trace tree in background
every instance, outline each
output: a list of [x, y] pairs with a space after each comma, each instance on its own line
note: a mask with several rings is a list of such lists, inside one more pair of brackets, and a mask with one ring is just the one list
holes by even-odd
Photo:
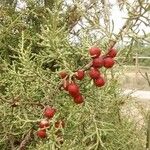
[[[4, 150], [15, 149], [37, 149], [41, 150], [50, 149], [84, 149], [111, 150], [115, 149], [126, 150], [141, 150], [145, 148], [144, 129], [140, 130], [135, 127], [135, 124], [126, 117], [121, 117], [121, 107], [126, 98], [121, 95], [118, 81], [119, 71], [121, 68], [117, 63], [113, 69], [106, 69], [102, 68], [101, 70], [107, 80], [107, 84], [102, 88], [95, 87], [93, 83], [87, 75], [82, 81], [76, 81], [84, 97], [84, 104], [75, 104], [70, 96], [63, 90], [61, 86], [65, 79], [60, 79], [59, 75], [60, 71], [65, 70], [72, 77], [78, 69], [88, 70], [91, 66], [91, 59], [88, 50], [90, 47], [97, 46], [101, 48], [103, 54], [107, 53], [108, 49], [113, 48], [115, 45], [118, 50], [118, 56], [126, 56], [126, 60], [130, 56], [134, 43], [139, 40], [146, 43], [148, 34], [138, 35], [138, 28], [139, 24], [149, 24], [149, 15], [150, 5], [147, 0], [129, 1], [118, 1], [120, 11], [127, 10], [128, 14], [126, 21], [119, 33], [113, 33], [114, 23], [110, 18], [112, 6], [108, 0], [96, 0], [86, 1], [76, 0], [72, 2], [60, 0], [46, 0], [42, 1], [26, 0], [20, 2], [25, 3], [27, 7], [18, 10], [18, 1], [1, 1], [0, 18], [0, 64], [0, 127], [0, 148]], [[44, 136], [45, 130], [47, 134], [47, 138], [41, 139], [36, 135], [39, 130], [39, 123], [44, 118], [43, 113], [48, 106], [54, 107], [56, 110], [54, 117], [49, 121], [50, 125], [39, 134]], [[59, 122], [64, 122], [65, 125], [61, 125], [59, 130]], [[120, 43], [125, 43], [123, 48], [120, 47]], [[111, 73], [111, 77], [109, 77], [108, 73]]]

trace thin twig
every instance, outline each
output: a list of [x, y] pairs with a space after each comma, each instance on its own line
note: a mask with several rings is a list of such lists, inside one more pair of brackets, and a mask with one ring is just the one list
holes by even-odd
[[11, 135], [9, 139], [11, 150], [15, 150], [14, 141], [14, 137], [12, 136]]
[[148, 113], [148, 119], [147, 132], [146, 145], [146, 149], [149, 150], [150, 150], [150, 110]]
[[28, 132], [25, 137], [22, 141], [18, 149], [19, 150], [25, 150], [25, 148], [30, 141], [33, 137], [33, 128], [31, 128]]
[[145, 72], [145, 74], [147, 81], [150, 87], [150, 80], [147, 72]]

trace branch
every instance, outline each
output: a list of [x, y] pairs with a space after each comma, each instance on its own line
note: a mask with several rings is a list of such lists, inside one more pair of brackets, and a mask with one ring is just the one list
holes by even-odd
[[10, 136], [9, 139], [11, 150], [15, 150], [14, 141], [14, 137]]
[[110, 10], [109, 5], [109, 4], [108, 0], [103, 0], [103, 4], [104, 14], [104, 21], [107, 34], [108, 36], [110, 32], [110, 15], [109, 8]]
[[31, 128], [22, 141], [18, 149], [19, 150], [25, 150], [26, 145], [28, 144], [33, 137], [33, 128]]
[[146, 146], [147, 150], [149, 150], [150, 148], [150, 113], [149, 111], [148, 118], [148, 122], [147, 129], [147, 133]]
[[139, 69], [139, 72], [142, 76], [148, 83], [148, 84], [150, 88], [150, 80], [147, 72], [145, 72], [145, 76]]

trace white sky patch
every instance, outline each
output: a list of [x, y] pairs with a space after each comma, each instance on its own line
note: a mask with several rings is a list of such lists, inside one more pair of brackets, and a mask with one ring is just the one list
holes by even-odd
[[113, 19], [114, 24], [114, 33], [118, 33], [124, 24], [126, 20], [125, 18], [127, 17], [127, 11], [124, 10], [120, 11], [119, 7], [116, 3], [112, 6], [110, 19], [111, 23]]
[[18, 11], [22, 11], [20, 10], [26, 8], [26, 6], [27, 6], [25, 2], [21, 0], [18, 0], [16, 10]]

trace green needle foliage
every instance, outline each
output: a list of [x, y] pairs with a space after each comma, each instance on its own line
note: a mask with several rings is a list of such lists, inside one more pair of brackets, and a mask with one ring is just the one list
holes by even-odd
[[[85, 66], [89, 63], [91, 59], [88, 53], [88, 49], [95, 44], [102, 48], [103, 54], [107, 51], [109, 40], [117, 36], [110, 30], [102, 26], [98, 20], [106, 14], [104, 2], [96, 1], [88, 3], [84, 6], [82, 1], [75, 1], [72, 5], [66, 4], [68, 2], [63, 0], [47, 1], [33, 1], [25, 0], [26, 7], [20, 10], [17, 9], [18, 5], [17, 1], [4, 1], [0, 3], [0, 80], [0, 150], [7, 150], [23, 149], [32, 150], [53, 150], [57, 149], [64, 150], [143, 150], [145, 146], [145, 129], [141, 130], [135, 127], [135, 123], [126, 116], [121, 116], [121, 106], [128, 99], [121, 95], [118, 78], [119, 74], [121, 68], [117, 65], [112, 69], [108, 70], [102, 69], [102, 72], [107, 80], [105, 87], [101, 88], [96, 88], [87, 75], [83, 81], [76, 81], [80, 85], [80, 89], [85, 99], [85, 103], [80, 105], [75, 104], [70, 96], [64, 90], [60, 90], [59, 86], [61, 81], [58, 74], [62, 70], [66, 70], [69, 74], [73, 74], [77, 69]], [[50, 126], [47, 130], [47, 139], [40, 139], [36, 134], [39, 128], [38, 123], [43, 118], [43, 109], [48, 105], [55, 107], [57, 111], [53, 119], [50, 120]], [[55, 121], [63, 119], [65, 123], [65, 128], [60, 129], [62, 144], [56, 135]], [[147, 7], [146, 3], [141, 3], [137, 5], [143, 9]], [[124, 4], [130, 11], [129, 4]], [[76, 32], [76, 25], [81, 25]], [[134, 21], [131, 15], [130, 22]], [[130, 24], [134, 27], [133, 23]]]

